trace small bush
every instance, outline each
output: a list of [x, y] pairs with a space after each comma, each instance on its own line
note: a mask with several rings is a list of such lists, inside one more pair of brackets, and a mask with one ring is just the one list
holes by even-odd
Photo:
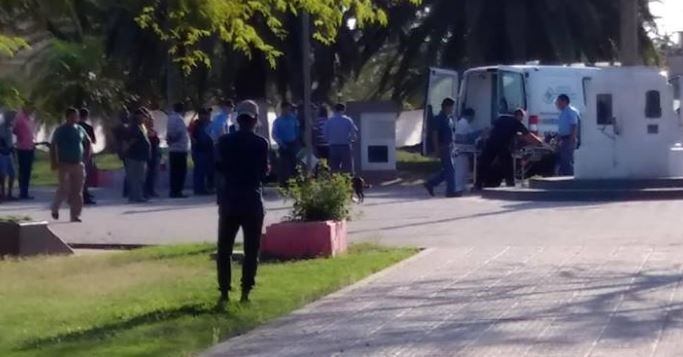
[[352, 202], [352, 184], [351, 179], [348, 175], [342, 174], [333, 174], [326, 168], [319, 169], [316, 176], [304, 175], [299, 175], [297, 178], [290, 180], [287, 188], [281, 189], [281, 193], [287, 200], [293, 200], [293, 210], [288, 218], [292, 221], [300, 221], [304, 222], [333, 220], [338, 221], [347, 219], [350, 215], [350, 209]]
[[31, 217], [25, 216], [0, 216], [0, 223], [23, 223], [32, 221]]

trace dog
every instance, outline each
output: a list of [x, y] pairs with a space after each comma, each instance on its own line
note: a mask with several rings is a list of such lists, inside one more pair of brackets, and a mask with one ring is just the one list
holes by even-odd
[[358, 176], [354, 176], [352, 180], [352, 184], [354, 193], [357, 198], [359, 203], [360, 203], [364, 202], [364, 198], [365, 196], [364, 192], [366, 188], [369, 188], [369, 184], [368, 186], [365, 181], [362, 177]]

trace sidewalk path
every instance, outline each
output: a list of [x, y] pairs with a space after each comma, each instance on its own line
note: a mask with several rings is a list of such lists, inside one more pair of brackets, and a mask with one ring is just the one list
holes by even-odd
[[[683, 214], [683, 201], [592, 203], [506, 202], [469, 197], [458, 199], [429, 198], [421, 187], [392, 187], [370, 189], [365, 204], [355, 206], [354, 217], [349, 226], [351, 241], [371, 241], [398, 246], [447, 247], [504, 245], [517, 246], [597, 245], [603, 246], [645, 244], [660, 245], [683, 243], [683, 225], [678, 224]], [[147, 244], [166, 244], [186, 242], [214, 242], [217, 229], [217, 209], [213, 197], [193, 197], [183, 200], [157, 199], [145, 204], [126, 204], [117, 191], [97, 191], [98, 206], [85, 207], [82, 224], [73, 224], [63, 220], [51, 223], [50, 228], [70, 243]], [[0, 215], [28, 215], [34, 218], [50, 221], [48, 206], [53, 190], [37, 190], [35, 201], [0, 204]], [[278, 221], [289, 212], [288, 206], [271, 193], [267, 197], [267, 209], [266, 224]], [[62, 212], [62, 217], [69, 217], [66, 207]]]
[[[350, 240], [430, 248], [406, 263], [324, 299], [271, 324], [216, 346], [209, 355], [254, 356], [511, 356], [680, 356], [683, 344], [683, 292], [680, 288], [683, 271], [683, 224], [683, 201], [592, 203], [503, 202], [470, 197], [459, 199], [428, 198], [420, 187], [395, 187], [370, 189], [366, 203], [357, 207], [350, 229]], [[195, 197], [184, 200], [157, 199], [142, 205], [127, 205], [115, 191], [97, 191], [100, 205], [85, 208], [82, 224], [55, 222], [49, 227], [70, 243], [162, 244], [215, 241], [217, 212], [213, 197]], [[36, 201], [0, 204], [0, 215], [26, 215], [50, 221], [48, 207], [52, 191], [36, 190]], [[267, 197], [267, 223], [280, 220], [288, 212], [288, 206], [272, 194]]]
[[678, 356], [683, 349], [683, 295], [680, 289], [683, 247], [622, 246], [602, 247], [576, 245], [571, 247], [523, 246], [440, 248], [427, 250], [416, 257], [386, 272], [325, 298], [273, 323], [222, 343], [207, 352], [207, 356], [585, 356]]

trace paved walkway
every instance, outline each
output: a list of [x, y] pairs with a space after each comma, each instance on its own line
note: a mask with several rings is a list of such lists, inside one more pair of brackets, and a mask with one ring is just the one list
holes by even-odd
[[212, 356], [538, 356], [679, 356], [683, 350], [683, 292], [680, 288], [682, 247], [613, 246], [599, 248], [579, 245], [570, 247], [529, 246], [471, 247], [430, 249], [397, 267], [324, 299], [273, 323], [217, 346], [206, 354]]
[[[683, 201], [622, 202], [618, 203], [566, 203], [512, 202], [488, 200], [472, 197], [457, 199], [429, 198], [421, 187], [394, 187], [390, 188], [376, 188], [369, 191], [365, 204], [357, 206], [350, 227], [351, 239], [355, 241], [375, 241], [390, 245], [429, 247], [448, 247], [496, 245], [529, 246], [586, 244], [591, 245], [619, 245], [646, 244], [659, 245], [678, 244], [683, 236], [683, 225], [676, 225], [683, 215]], [[114, 191], [97, 191], [99, 205], [85, 208], [82, 224], [72, 224], [64, 220], [51, 224], [51, 229], [71, 243], [86, 243], [164, 244], [184, 242], [213, 242], [216, 236], [217, 210], [211, 197], [194, 197], [183, 200], [158, 199], [146, 204], [127, 204]], [[52, 190], [38, 190], [35, 201], [0, 204], [0, 215], [26, 215], [50, 221], [48, 203], [52, 194]], [[289, 212], [287, 205], [270, 193], [267, 197], [267, 211], [266, 224], [278, 221]], [[64, 209], [61, 216], [68, 217], [68, 211]]]
[[[683, 294], [681, 290], [683, 245], [683, 201], [596, 203], [546, 203], [494, 201], [471, 197], [460, 199], [431, 199], [418, 187], [372, 188], [364, 205], [359, 206], [350, 227], [350, 240], [429, 248], [420, 255], [365, 282], [328, 297], [278, 321], [217, 346], [210, 354], [234, 356], [330, 356], [334, 355], [439, 356], [578, 356], [679, 356], [683, 347]], [[178, 201], [162, 199], [141, 205], [125, 205], [115, 192], [98, 192], [100, 205], [86, 208], [83, 224], [55, 223], [50, 227], [71, 243], [166, 244], [180, 242], [215, 241], [217, 210], [211, 198], [201, 197]], [[36, 201], [0, 204], [0, 215], [19, 214], [49, 220], [47, 205], [52, 192], [38, 190]], [[280, 220], [289, 207], [272, 195], [267, 197], [268, 222]]]

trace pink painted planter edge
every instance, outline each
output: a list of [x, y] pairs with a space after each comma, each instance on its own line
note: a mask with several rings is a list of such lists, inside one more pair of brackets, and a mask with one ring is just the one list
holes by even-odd
[[286, 259], [303, 259], [321, 257], [334, 257], [346, 252], [348, 246], [347, 239], [347, 221], [319, 221], [317, 222], [281, 222], [270, 225], [266, 228], [266, 233], [262, 236], [261, 247], [261, 255], [267, 258]]

